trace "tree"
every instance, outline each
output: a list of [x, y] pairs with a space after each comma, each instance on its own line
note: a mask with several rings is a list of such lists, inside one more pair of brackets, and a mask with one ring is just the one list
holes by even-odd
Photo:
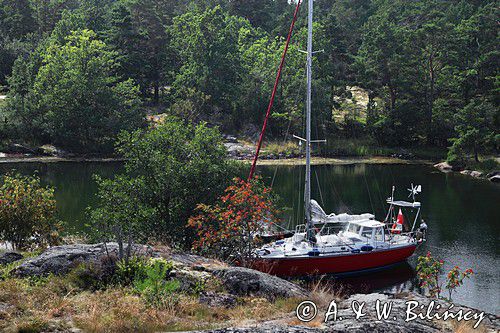
[[[101, 200], [94, 220], [99, 221], [101, 216], [108, 216], [110, 220], [108, 224], [114, 226], [124, 224], [121, 230], [132, 230], [138, 225], [143, 236], [175, 243], [185, 247], [191, 236], [191, 232], [185, 228], [185, 224], [198, 202], [211, 203], [223, 190], [235, 172], [235, 165], [226, 159], [226, 151], [221, 141], [221, 137], [217, 129], [208, 127], [203, 123], [196, 126], [186, 123], [175, 117], [167, 117], [163, 123], [152, 129], [145, 131], [124, 132], [120, 136], [116, 152], [125, 158], [125, 174], [112, 181], [101, 181], [99, 196]], [[130, 209], [138, 211], [129, 219], [123, 217], [120, 207], [128, 213]]]
[[278, 35], [286, 37], [286, 34], [289, 23], [288, 21], [293, 13], [293, 8], [287, 0], [277, 0], [273, 1], [265, 0], [233, 0], [228, 2], [228, 10], [231, 15], [242, 17], [248, 20], [252, 26], [263, 29], [269, 33], [276, 31]]
[[28, 92], [16, 89], [16, 82], [26, 80], [19, 77], [27, 69], [36, 71], [36, 66], [19, 66], [19, 72], [15, 71], [11, 79], [13, 89], [11, 105], [16, 112], [13, 116], [25, 131], [36, 135], [34, 139], [40, 141], [47, 140], [63, 148], [76, 152], [104, 152], [109, 151], [118, 133], [123, 130], [129, 130], [139, 127], [143, 121], [143, 117], [139, 110], [138, 90], [131, 80], [120, 81], [112, 74], [116, 66], [114, 53], [108, 50], [105, 44], [96, 38], [95, 33], [89, 30], [74, 31], [61, 46], [57, 41], [51, 41], [41, 56], [41, 64], [31, 85], [19, 84], [19, 88], [26, 88]]
[[256, 178], [249, 181], [235, 179], [220, 198], [215, 205], [200, 204], [197, 208], [198, 215], [190, 217], [188, 225], [196, 230], [198, 236], [193, 244], [193, 248], [201, 253], [225, 260], [238, 262], [244, 264], [252, 258], [254, 249], [261, 243], [256, 235], [268, 229], [270, 222], [279, 221], [278, 212], [275, 206], [276, 198], [271, 191], [271, 189], [264, 186], [260, 179]]
[[167, 0], [154, 1], [150, 0], [121, 0], [115, 2], [110, 15], [109, 27], [106, 32], [106, 42], [118, 52], [120, 66], [119, 71], [122, 75], [133, 78], [139, 85], [143, 96], [150, 97], [152, 89], [154, 103], [158, 105], [160, 94], [160, 88], [166, 84], [170, 74], [171, 52], [169, 48], [170, 41], [166, 29], [171, 22], [174, 10], [174, 2]]
[[479, 162], [479, 152], [485, 150], [494, 141], [495, 136], [498, 132], [495, 123], [495, 118], [498, 111], [496, 107], [486, 100], [482, 99], [474, 99], [463, 108], [459, 110], [455, 117], [456, 124], [455, 129], [458, 136], [451, 139], [452, 145], [449, 156], [460, 151], [472, 150], [475, 162]]
[[238, 52], [238, 39], [240, 28], [248, 26], [248, 21], [227, 14], [219, 5], [215, 7], [202, 12], [194, 10], [174, 18], [173, 23], [169, 30], [172, 37], [172, 47], [176, 50], [179, 63], [173, 84], [176, 99], [183, 99], [187, 89], [192, 88], [206, 96], [210, 96], [211, 104], [205, 111], [205, 120], [222, 123], [227, 126], [236, 117], [222, 117], [222, 115], [232, 115], [237, 111], [234, 107], [239, 91], [242, 70]]
[[61, 230], [61, 224], [57, 219], [57, 215], [56, 202], [54, 198], [54, 188], [41, 186], [39, 177], [22, 176], [18, 174], [8, 174], [2, 177], [0, 189], [0, 237], [3, 241], [10, 242], [14, 248], [21, 249], [25, 249], [32, 246], [43, 247], [56, 244], [59, 240], [59, 233]]
[[28, 0], [0, 0], [0, 34], [3, 38], [7, 37], [13, 39], [20, 39], [29, 33], [35, 31], [35, 24], [33, 18], [33, 14]]
[[35, 26], [29, 4], [27, 0], [0, 0], [0, 90], [7, 82], [7, 78], [11, 73], [13, 64], [15, 60], [26, 49], [32, 44], [27, 41], [31, 38], [25, 38], [35, 30]]
[[73, 10], [78, 8], [80, 0], [29, 0], [32, 13], [36, 26], [38, 34], [42, 36], [50, 33], [60, 19], [62, 14], [64, 10]]
[[146, 241], [148, 233], [144, 227], [151, 224], [151, 220], [155, 214], [155, 209], [144, 204], [145, 200], [144, 191], [145, 186], [143, 177], [131, 178], [124, 176], [118, 176], [114, 179], [104, 179], [96, 177], [98, 185], [98, 206], [89, 212], [92, 225], [95, 227], [97, 237], [101, 240], [105, 242], [109, 241], [111, 236], [117, 241], [119, 248], [119, 259], [124, 259], [127, 263], [131, 256], [132, 247], [134, 242], [141, 241]]

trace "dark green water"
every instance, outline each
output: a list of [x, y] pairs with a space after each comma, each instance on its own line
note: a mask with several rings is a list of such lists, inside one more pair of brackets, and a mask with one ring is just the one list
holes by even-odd
[[[498, 314], [500, 309], [500, 272], [499, 268], [500, 214], [500, 186], [484, 180], [479, 180], [457, 174], [444, 174], [428, 166], [416, 165], [372, 165], [359, 164], [339, 166], [313, 166], [312, 183], [313, 190], [312, 197], [322, 205], [327, 213], [351, 212], [355, 213], [374, 212], [378, 219], [384, 219], [387, 207], [384, 200], [390, 195], [392, 185], [396, 186], [396, 198], [407, 199], [409, 183], [422, 185], [423, 192], [417, 197], [422, 203], [422, 215], [429, 226], [428, 241], [417, 250], [417, 255], [424, 254], [429, 250], [436, 256], [446, 261], [445, 270], [457, 265], [463, 268], [471, 268], [477, 273], [462, 286], [454, 297], [454, 301]], [[38, 173], [44, 182], [56, 187], [56, 196], [61, 216], [69, 225], [69, 230], [83, 230], [85, 221], [85, 207], [93, 204], [96, 187], [91, 175], [111, 176], [121, 170], [121, 164], [117, 163], [30, 163], [0, 164], [0, 174], [13, 169], [26, 174]], [[304, 173], [304, 166], [259, 167], [261, 173], [267, 183], [271, 184], [275, 173], [273, 188], [281, 197], [286, 210], [285, 224], [292, 226], [301, 220]], [[369, 292], [375, 290], [417, 290], [414, 268], [416, 255], [406, 263], [385, 271], [341, 280], [353, 292]], [[321, 188], [319, 192], [318, 179]]]

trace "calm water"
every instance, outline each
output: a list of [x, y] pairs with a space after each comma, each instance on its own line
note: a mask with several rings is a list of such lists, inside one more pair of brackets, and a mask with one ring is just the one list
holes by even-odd
[[[384, 200], [390, 195], [392, 185], [396, 186], [396, 198], [406, 199], [409, 192], [406, 190], [411, 182], [422, 185], [423, 192], [417, 197], [422, 203], [421, 214], [429, 226], [428, 241], [416, 251], [418, 255], [424, 254], [429, 250], [437, 257], [446, 261], [445, 270], [457, 265], [463, 268], [471, 268], [477, 273], [462, 286], [454, 297], [457, 302], [498, 314], [500, 310], [500, 272], [499, 268], [500, 214], [500, 186], [483, 180], [478, 180], [457, 174], [444, 174], [428, 166], [414, 165], [371, 165], [360, 164], [340, 166], [313, 166], [312, 181], [313, 192], [311, 196], [322, 205], [327, 213], [333, 212], [337, 213], [346, 212], [353, 213], [374, 212], [378, 219], [384, 219], [387, 207]], [[83, 230], [86, 219], [85, 207], [94, 204], [96, 187], [91, 175], [111, 176], [121, 170], [121, 163], [52, 163], [0, 164], [0, 174], [13, 169], [26, 174], [38, 173], [45, 183], [55, 186], [58, 205], [62, 219], [68, 222], [70, 230]], [[285, 224], [291, 227], [301, 221], [304, 172], [304, 166], [260, 167], [260, 172], [268, 184], [272, 183], [275, 191], [281, 196], [285, 210]], [[340, 280], [351, 291], [363, 292], [378, 291], [417, 290], [414, 270], [416, 256], [405, 263], [386, 271]]]

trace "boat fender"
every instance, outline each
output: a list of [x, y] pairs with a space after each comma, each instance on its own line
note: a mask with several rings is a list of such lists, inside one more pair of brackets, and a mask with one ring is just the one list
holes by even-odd
[[360, 253], [360, 249], [353, 249], [352, 248], [351, 253]]
[[313, 250], [308, 252], [308, 255], [311, 256], [318, 256], [320, 255], [320, 251], [317, 249], [313, 249]]
[[368, 252], [373, 250], [373, 247], [370, 245], [365, 245], [361, 247], [361, 251]]

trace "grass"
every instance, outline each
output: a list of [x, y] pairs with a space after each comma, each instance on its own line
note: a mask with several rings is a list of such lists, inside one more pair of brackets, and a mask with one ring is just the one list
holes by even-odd
[[343, 139], [329, 140], [325, 145], [321, 145], [319, 149], [322, 155], [327, 156], [365, 157], [370, 156], [392, 156], [396, 155], [405, 158], [410, 158], [436, 160], [441, 160], [446, 157], [446, 149], [435, 147], [429, 147], [421, 146], [409, 148], [399, 147], [392, 147], [382, 146], [370, 139], [351, 139]]
[[0, 282], [0, 303], [8, 304], [7, 309], [0, 313], [0, 332], [38, 332], [45, 331], [50, 327], [64, 327], [75, 326], [87, 332], [140, 332], [163, 331], [196, 330], [243, 325], [265, 320], [288, 318], [299, 302], [299, 299], [278, 299], [272, 302], [262, 298], [239, 298], [236, 306], [231, 308], [219, 307], [211, 307], [200, 303], [195, 295], [179, 294], [179, 301], [176, 306], [159, 309], [150, 306], [129, 287], [113, 286], [107, 289], [93, 292], [81, 290], [64, 277], [51, 276], [41, 279], [25, 279], [9, 278]]
[[[313, 144], [313, 155], [324, 157], [368, 157], [381, 156], [386, 157], [397, 156], [406, 159], [422, 159], [435, 161], [439, 161], [445, 159], [447, 151], [445, 148], [420, 146], [411, 148], [393, 147], [382, 146], [370, 139], [337, 139], [329, 140], [325, 143]], [[275, 157], [287, 158], [300, 156], [304, 154], [304, 146], [299, 146], [298, 140], [292, 139], [285, 142], [275, 141], [265, 142], [260, 155], [266, 158]]]
[[303, 153], [303, 149], [296, 142], [292, 141], [282, 142], [274, 141], [267, 143], [263, 146], [262, 151], [262, 156], [272, 156], [276, 157], [280, 156], [287, 157], [292, 157], [297, 156]]

